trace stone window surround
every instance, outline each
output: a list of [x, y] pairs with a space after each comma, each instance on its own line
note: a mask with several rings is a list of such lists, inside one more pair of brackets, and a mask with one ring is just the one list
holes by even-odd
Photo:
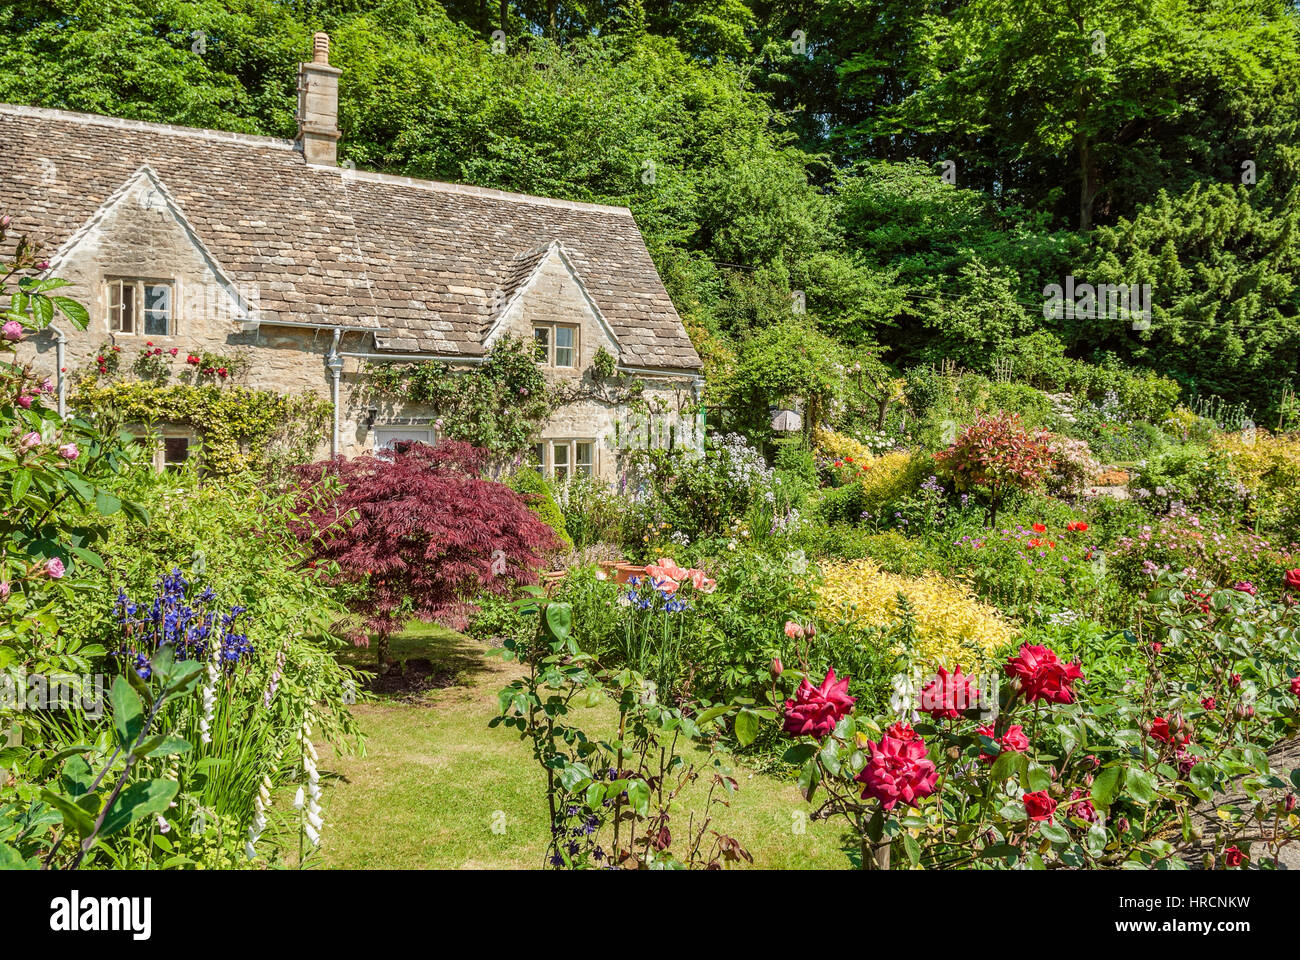
[[[157, 441], [150, 452], [151, 462], [155, 472], [162, 473], [170, 466], [177, 466], [189, 460], [197, 445], [198, 439], [193, 429], [181, 424], [163, 424], [158, 426], [151, 432], [142, 427], [129, 428], [135, 437], [137, 442], [143, 445], [152, 440]], [[171, 461], [167, 460], [167, 440], [186, 440], [186, 456], [180, 460]]]
[[[599, 475], [599, 443], [595, 438], [577, 437], [573, 438], [541, 438], [531, 446], [528, 466], [533, 469], [539, 469], [536, 457], [537, 449], [541, 447], [542, 459], [539, 473], [552, 480], [555, 476], [556, 460], [555, 451], [557, 446], [566, 451], [565, 460], [563, 464], [571, 476], [580, 468], [583, 475], [594, 477]], [[578, 462], [579, 445], [587, 445], [590, 458], [586, 463]]]
[[[124, 336], [131, 337], [178, 337], [178, 321], [180, 298], [180, 284], [178, 278], [164, 277], [145, 277], [108, 273], [103, 276], [105, 323], [107, 334], [112, 337]], [[163, 333], [147, 333], [144, 328], [145, 322], [144, 286], [166, 286], [170, 289], [167, 319], [167, 331]], [[115, 329], [113, 311], [113, 287], [119, 284], [131, 284], [135, 291], [133, 310], [133, 328], [130, 332]]]
[[[560, 321], [533, 321], [532, 326], [534, 339], [539, 330], [547, 330], [545, 366], [556, 369], [575, 370], [581, 366], [580, 324], [576, 323]], [[555, 362], [555, 358], [557, 347], [556, 331], [560, 329], [569, 329], [573, 332], [572, 355], [574, 361], [570, 364], [560, 365]]]

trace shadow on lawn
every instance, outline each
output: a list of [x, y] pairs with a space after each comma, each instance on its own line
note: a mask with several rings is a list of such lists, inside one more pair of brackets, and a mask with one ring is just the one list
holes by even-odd
[[377, 675], [374, 646], [358, 647], [350, 644], [338, 654], [340, 661], [359, 670], [366, 676], [365, 692], [383, 699], [411, 700], [427, 692], [454, 686], [472, 686], [479, 675], [490, 672], [492, 667], [481, 643], [440, 625], [415, 622], [390, 640], [388, 670], [381, 676]]

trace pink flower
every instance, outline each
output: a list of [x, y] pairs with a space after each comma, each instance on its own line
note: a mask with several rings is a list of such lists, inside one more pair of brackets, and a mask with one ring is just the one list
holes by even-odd
[[1090, 797], [1080, 789], [1076, 789], [1071, 792], [1070, 803], [1070, 814], [1091, 823], [1096, 823], [1098, 819], [1096, 811], [1090, 801]]
[[1007, 675], [1018, 680], [1028, 702], [1044, 700], [1050, 703], [1071, 704], [1074, 700], [1073, 682], [1084, 678], [1078, 663], [1063, 663], [1055, 652], [1043, 646], [1022, 644], [1019, 654], [1007, 662], [1004, 668]]
[[801, 639], [804, 635], [804, 631], [802, 626], [796, 622], [792, 621], [786, 621], [784, 628], [784, 632], [788, 639], [794, 640]]
[[1237, 591], [1245, 593], [1254, 597], [1258, 592], [1258, 588], [1248, 581], [1239, 581], [1234, 585], [1233, 589]]
[[1291, 679], [1290, 686], [1291, 693], [1295, 696], [1300, 697], [1300, 676]]
[[10, 594], [11, 590], [10, 584], [6, 581], [0, 581], [0, 602], [3, 602], [7, 600]]
[[679, 565], [672, 558], [661, 558], [657, 561], [659, 566], [667, 577], [680, 582], [688, 578], [689, 571]]
[[904, 741], [885, 734], [879, 743], [867, 742], [870, 758], [856, 780], [864, 784], [862, 799], [875, 798], [881, 802], [883, 810], [890, 811], [900, 800], [915, 808], [918, 800], [931, 795], [934, 791], [937, 779], [937, 769], [927, 756], [928, 750], [922, 738]]
[[[999, 744], [1001, 752], [1027, 752], [1030, 747], [1029, 741], [1021, 725], [1011, 725], [1000, 739], [995, 734], [995, 728], [991, 725], [977, 726], [977, 733], [993, 740]], [[993, 755], [981, 753], [981, 759], [990, 762], [995, 759]]]
[[850, 711], [857, 698], [848, 695], [847, 691], [850, 678], [846, 676], [838, 681], [832, 667], [827, 673], [820, 687], [813, 687], [804, 676], [793, 700], [786, 700], [784, 728], [785, 732], [795, 735], [809, 735], [819, 738], [831, 732], [840, 719]]
[[39, 445], [41, 441], [40, 435], [35, 432], [29, 432], [22, 437], [19, 443], [19, 447], [20, 451], [27, 451]]
[[15, 320], [11, 320], [0, 326], [0, 332], [7, 341], [13, 342], [21, 340], [25, 334], [25, 330], [22, 324]]
[[712, 593], [716, 586], [716, 582], [707, 576], [703, 570], [693, 568], [686, 571], [687, 577], [695, 590], [705, 593]]
[[25, 409], [29, 409], [32, 405], [33, 401], [33, 397], [25, 394], [19, 396], [16, 401], [19, 406]]
[[58, 449], [59, 456], [68, 461], [73, 461], [77, 459], [79, 455], [79, 449], [75, 443], [68, 443], [60, 446]]
[[954, 672], [950, 674], [943, 666], [939, 667], [935, 678], [923, 687], [920, 698], [920, 710], [936, 718], [958, 719], [964, 711], [977, 706], [978, 692], [971, 690], [970, 677], [962, 674], [961, 668], [958, 664]]
[[61, 560], [57, 557], [52, 557], [47, 560], [44, 565], [45, 572], [50, 579], [60, 579], [64, 574], [65, 568]]

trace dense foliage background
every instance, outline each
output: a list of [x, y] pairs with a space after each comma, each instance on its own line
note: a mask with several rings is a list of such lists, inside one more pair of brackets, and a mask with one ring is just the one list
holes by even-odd
[[[1300, 231], [1296, 231], [1300, 109], [1300, 15], [1287, 0], [1079, 0], [1047, 5], [991, 0], [958, 2], [731, 0], [524, 0], [314, 0], [20, 0], [0, 6], [0, 100], [224, 129], [293, 136], [296, 71], [317, 28], [332, 33], [334, 63], [342, 68], [343, 155], [361, 167], [632, 207], [677, 305], [711, 368], [715, 403], [728, 397], [727, 378], [750, 331], [790, 320], [815, 326], [834, 341], [902, 368], [947, 357], [985, 373], [998, 355], [1025, 355], [1023, 336], [1045, 329], [1075, 357], [1096, 361], [1111, 355], [1169, 373], [1192, 395], [1246, 399], [1252, 417], [1269, 423], [1300, 363]], [[1135, 332], [1126, 320], [1044, 320], [1043, 287], [1071, 275], [1080, 281], [1152, 284], [1151, 329]], [[793, 291], [804, 291], [807, 314], [792, 314]]]

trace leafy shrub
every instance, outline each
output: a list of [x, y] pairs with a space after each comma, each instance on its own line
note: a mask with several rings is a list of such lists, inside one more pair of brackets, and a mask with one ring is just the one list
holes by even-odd
[[584, 475], [576, 475], [555, 486], [555, 502], [563, 517], [562, 535], [577, 549], [600, 542], [618, 543], [622, 537], [622, 524], [625, 502], [605, 481]]
[[859, 484], [862, 490], [862, 508], [874, 518], [880, 518], [897, 501], [916, 490], [932, 471], [930, 459], [922, 453], [899, 450], [885, 454], [872, 461], [870, 469], [859, 477]]
[[[925, 668], [961, 664], [974, 668], [1013, 643], [1015, 632], [996, 609], [973, 598], [968, 588], [931, 573], [914, 578], [885, 573], [875, 561], [865, 559], [824, 566], [818, 597], [819, 616], [828, 621], [840, 621], [883, 628], [896, 626], [909, 610], [913, 622], [910, 642], [903, 652], [915, 665]], [[900, 595], [905, 598], [906, 609], [900, 604]]]
[[1214, 440], [1215, 448], [1223, 452], [1233, 473], [1243, 484], [1251, 497], [1254, 516], [1263, 527], [1277, 531], [1284, 542], [1300, 539], [1300, 498], [1295, 494], [1300, 488], [1300, 437], [1273, 434], [1265, 430], [1256, 430], [1217, 434]]
[[530, 469], [520, 469], [513, 474], [505, 481], [508, 487], [523, 496], [530, 510], [548, 526], [562, 545], [572, 547], [573, 542], [567, 530], [566, 518], [555, 498], [550, 483], [537, 471]]
[[1131, 491], [1153, 512], [1162, 513], [1173, 503], [1180, 502], [1189, 507], [1210, 510], [1224, 517], [1241, 516], [1249, 489], [1237, 478], [1229, 455], [1195, 444], [1187, 444], [1166, 448], [1136, 468], [1129, 485]]
[[862, 515], [866, 510], [867, 500], [865, 491], [861, 485], [854, 483], [839, 487], [831, 488], [824, 491], [817, 505], [817, 515], [824, 522], [830, 524], [857, 524], [862, 522]]
[[1051, 465], [1048, 434], [1044, 431], [1032, 434], [1025, 429], [1017, 415], [1000, 414], [981, 418], [963, 430], [947, 449], [936, 454], [934, 460], [943, 474], [952, 479], [958, 491], [976, 490], [985, 494], [989, 504], [990, 526], [996, 526], [997, 514], [1009, 492], [1036, 488], [1042, 484]]
[[[341, 459], [299, 467], [298, 507], [303, 517], [293, 524], [313, 563], [330, 565], [330, 580], [355, 588], [346, 596], [351, 610], [365, 618], [365, 627], [378, 636], [377, 661], [381, 673], [386, 669], [388, 638], [413, 616], [464, 629], [473, 605], [466, 599], [483, 590], [505, 594], [516, 583], [535, 583], [541, 553], [556, 547], [556, 537], [509, 487], [480, 478], [486, 455], [467, 444], [448, 441], [435, 448], [416, 443], [400, 446], [391, 457], [362, 456], [349, 461]], [[353, 640], [364, 647], [370, 638], [358, 630]]]
[[556, 602], [566, 603], [571, 607], [574, 635], [580, 638], [584, 650], [602, 659], [608, 659], [610, 654], [617, 649], [624, 633], [629, 607], [619, 603], [620, 589], [614, 582], [603, 578], [595, 567], [588, 566], [570, 570], [554, 591], [553, 598]]
[[870, 447], [848, 435], [819, 427], [814, 431], [813, 442], [816, 449], [830, 458], [835, 459], [850, 458], [865, 465], [871, 463], [875, 455]]
[[1047, 478], [1047, 488], [1053, 495], [1077, 497], [1082, 494], [1085, 487], [1093, 482], [1101, 466], [1093, 456], [1085, 440], [1053, 435], [1047, 444], [1050, 457], [1050, 472]]

